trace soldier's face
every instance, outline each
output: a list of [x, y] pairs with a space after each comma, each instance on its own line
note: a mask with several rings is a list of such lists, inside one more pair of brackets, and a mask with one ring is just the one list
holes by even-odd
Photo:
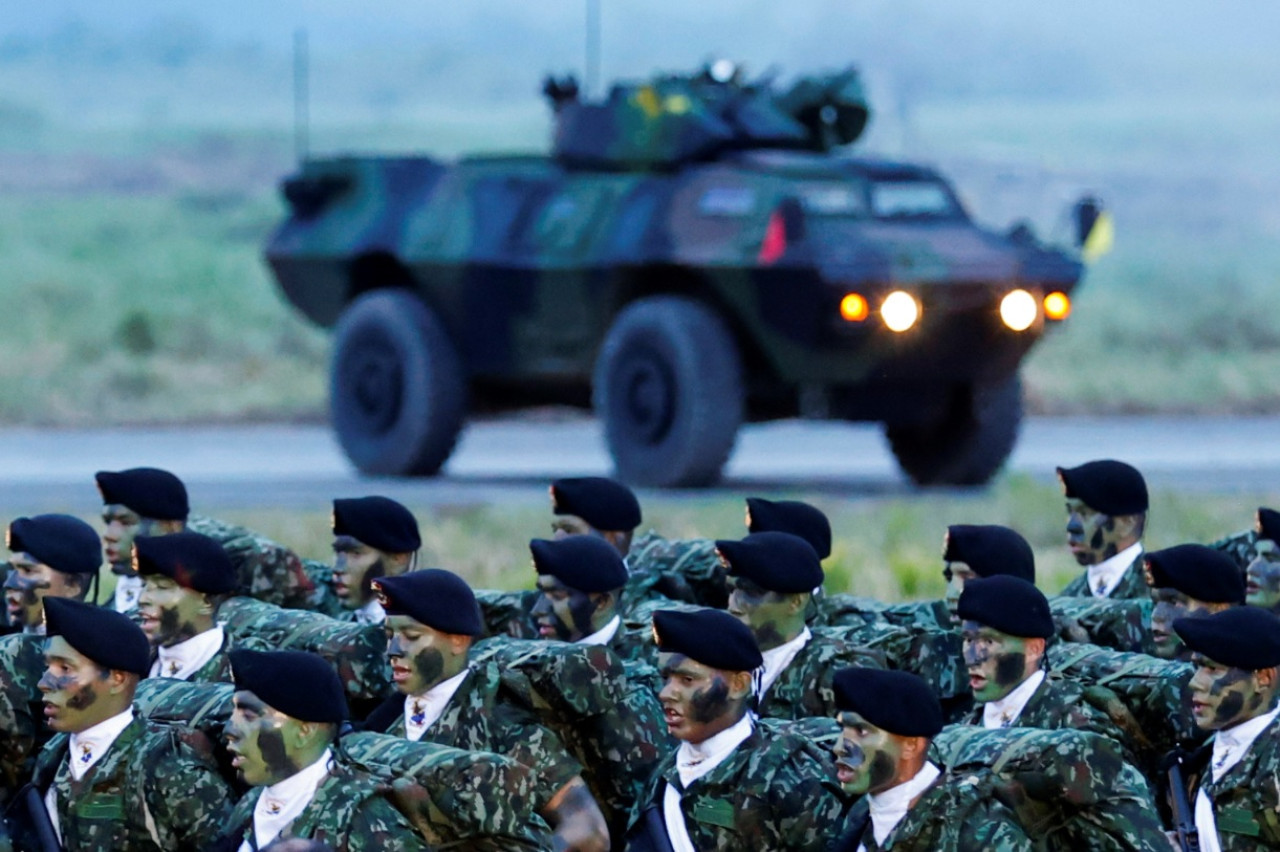
[[437, 630], [406, 615], [389, 615], [384, 625], [388, 641], [387, 655], [392, 669], [392, 678], [398, 691], [406, 695], [416, 695], [457, 674], [465, 663], [465, 646], [460, 648], [458, 638]]
[[105, 557], [114, 574], [128, 576], [133, 575], [132, 552], [133, 541], [138, 537], [152, 534], [153, 523], [143, 519], [136, 513], [121, 504], [105, 504], [102, 516], [104, 526], [103, 537]]
[[77, 651], [62, 636], [54, 636], [47, 641], [45, 652], [46, 670], [37, 685], [42, 695], [45, 723], [54, 731], [76, 733], [86, 730], [119, 712], [118, 703], [111, 700], [111, 696], [122, 688], [122, 675], [104, 669]]
[[212, 617], [212, 608], [205, 594], [183, 587], [168, 577], [157, 575], [149, 575], [144, 578], [143, 588], [138, 599], [138, 610], [141, 618], [140, 625], [153, 647], [170, 647], [189, 639], [206, 629]]
[[968, 670], [970, 686], [976, 702], [988, 702], [1002, 699], [1021, 683], [1033, 672], [1038, 661], [1028, 654], [1028, 639], [1012, 636], [973, 621], [962, 622], [963, 657]]
[[665, 653], [659, 654], [659, 668], [664, 681], [659, 697], [668, 729], [672, 736], [696, 745], [733, 725], [742, 716], [743, 702], [750, 690], [750, 673], [735, 672], [731, 673], [708, 667], [681, 654]]
[[11, 559], [4, 584], [6, 608], [10, 625], [18, 627], [29, 627], [39, 625], [43, 620], [43, 598], [47, 596], [62, 597], [78, 597], [81, 587], [78, 580], [38, 562], [27, 553], [15, 553]]
[[1253, 606], [1276, 610], [1280, 610], [1280, 546], [1273, 540], [1260, 538], [1257, 542], [1256, 549], [1257, 555], [1246, 570], [1246, 604]]
[[1098, 564], [1115, 555], [1122, 549], [1121, 543], [1132, 531], [1129, 522], [1098, 512], [1079, 499], [1066, 498], [1068, 547], [1079, 565], [1084, 566]]
[[562, 582], [552, 575], [538, 575], [537, 588], [540, 593], [531, 611], [541, 638], [575, 642], [593, 633], [593, 617], [596, 611], [598, 599], [585, 592], [565, 586]]
[[1163, 659], [1173, 660], [1185, 655], [1185, 648], [1172, 627], [1173, 621], [1183, 617], [1209, 614], [1213, 608], [1208, 604], [1191, 598], [1186, 594], [1171, 588], [1152, 588], [1150, 592], [1153, 603], [1151, 615], [1151, 633], [1155, 655]]
[[333, 574], [335, 593], [346, 609], [357, 609], [367, 603], [373, 596], [372, 581], [386, 575], [386, 562], [381, 552], [349, 536], [339, 536], [334, 539], [333, 548], [335, 558]]
[[1265, 669], [1257, 672], [1224, 666], [1198, 653], [1193, 653], [1189, 659], [1197, 667], [1189, 684], [1192, 716], [1197, 726], [1204, 731], [1215, 731], [1230, 727], [1268, 712], [1274, 705], [1276, 669]]
[[227, 748], [233, 757], [232, 764], [245, 784], [252, 786], [268, 786], [300, 771], [297, 749], [299, 722], [264, 703], [254, 693], [239, 689], [233, 696], [233, 711], [223, 730]]
[[552, 539], [559, 540], [574, 535], [590, 535], [599, 533], [579, 515], [554, 515], [551, 523]]
[[833, 749], [836, 760], [837, 777], [844, 791], [852, 795], [881, 792], [893, 786], [905, 744], [904, 739], [875, 726], [853, 711], [841, 711], [836, 718], [841, 726], [841, 738]]
[[951, 616], [951, 621], [954, 626], [959, 626], [961, 622], [958, 613], [958, 603], [960, 595], [968, 581], [979, 576], [966, 563], [957, 561], [947, 562], [943, 572], [943, 577], [947, 584], [945, 595], [946, 604]]
[[729, 592], [728, 611], [751, 629], [761, 650], [769, 650], [795, 638], [799, 631], [796, 625], [797, 612], [803, 610], [803, 604], [797, 602], [797, 595], [779, 593], [767, 590], [747, 578], [731, 576], [726, 579], [726, 587]]

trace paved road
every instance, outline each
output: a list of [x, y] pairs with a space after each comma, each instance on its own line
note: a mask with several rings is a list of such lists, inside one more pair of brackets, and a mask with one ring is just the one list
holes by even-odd
[[[91, 430], [0, 429], [0, 513], [69, 510], [92, 500], [92, 472], [147, 464], [171, 469], [188, 481], [194, 505], [216, 508], [280, 505], [307, 509], [324, 507], [332, 497], [377, 492], [423, 504], [544, 500], [547, 481], [557, 475], [607, 474], [610, 463], [595, 421], [575, 418], [543, 422], [496, 420], [471, 425], [441, 478], [422, 480], [365, 480], [349, 466], [326, 427], [277, 425]], [[1108, 456], [1126, 459], [1144, 471], [1153, 485], [1221, 492], [1280, 492], [1280, 417], [1246, 418], [1035, 418], [1028, 420], [1009, 467], [1048, 482], [1054, 478], [1054, 467]], [[729, 494], [764, 490], [839, 494], [851, 497], [905, 495], [914, 490], [898, 470], [876, 427], [852, 424], [787, 421], [744, 428], [722, 487]], [[678, 491], [667, 497], [688, 500], [701, 495]]]

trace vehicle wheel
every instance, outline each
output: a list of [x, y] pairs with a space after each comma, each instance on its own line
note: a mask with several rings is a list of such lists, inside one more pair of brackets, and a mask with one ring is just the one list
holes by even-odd
[[622, 310], [607, 334], [594, 370], [593, 405], [602, 423], [618, 476], [628, 482], [652, 487], [701, 486], [715, 482], [731, 452], [743, 414], [744, 396], [741, 366], [735, 342], [723, 320], [710, 307], [689, 298], [664, 296], [638, 300]]
[[435, 313], [420, 299], [406, 290], [379, 290], [361, 295], [345, 310], [336, 327], [332, 354], [330, 407], [332, 423], [343, 450], [362, 473], [388, 475], [434, 475], [452, 452], [465, 415], [467, 386], [458, 354]]
[[1021, 379], [1016, 375], [1000, 383], [976, 388], [971, 397], [965, 396], [940, 420], [924, 425], [901, 426], [887, 425], [885, 431], [889, 444], [902, 470], [919, 485], [976, 485], [985, 483], [1000, 469], [1015, 445], [1022, 417]]

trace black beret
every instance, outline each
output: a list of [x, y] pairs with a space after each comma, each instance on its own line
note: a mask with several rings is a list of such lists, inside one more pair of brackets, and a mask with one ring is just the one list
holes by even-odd
[[347, 706], [341, 682], [335, 670], [321, 657], [312, 653], [297, 651], [280, 651], [262, 652], [233, 647], [229, 654], [235, 688], [251, 692], [272, 708], [299, 721], [322, 723], [339, 723], [347, 719]]
[[642, 518], [639, 503], [633, 492], [625, 485], [612, 479], [601, 477], [558, 478], [551, 485], [553, 512], [558, 515], [574, 515], [580, 517], [595, 529], [603, 531], [631, 531], [640, 525]]
[[1195, 600], [1207, 603], [1222, 603], [1243, 604], [1246, 594], [1244, 578], [1233, 559], [1224, 553], [1207, 546], [1198, 544], [1183, 544], [1161, 550], [1149, 552], [1143, 556], [1153, 588], [1172, 588]]
[[1211, 615], [1200, 615], [1176, 619], [1172, 626], [1187, 648], [1225, 666], [1252, 671], [1280, 666], [1280, 617], [1263, 608], [1250, 606], [1232, 607]]
[[1259, 507], [1256, 516], [1258, 537], [1264, 539], [1268, 539], [1280, 543], [1280, 512], [1266, 507]]
[[99, 471], [95, 476], [104, 504], [122, 504], [142, 517], [155, 520], [186, 520], [190, 512], [187, 491], [181, 480], [171, 472], [155, 468], [140, 467], [117, 472]]
[[1007, 527], [995, 525], [953, 525], [948, 527], [943, 560], [949, 562], [963, 562], [981, 577], [1008, 575], [1018, 577], [1031, 583], [1035, 583], [1035, 568], [1033, 551], [1025, 539], [1015, 531]]
[[335, 535], [352, 537], [364, 544], [382, 552], [394, 554], [414, 552], [420, 548], [421, 542], [417, 521], [409, 510], [394, 500], [379, 495], [360, 498], [334, 499], [332, 531]]
[[472, 590], [463, 579], [446, 570], [431, 568], [407, 573], [402, 575], [375, 579], [371, 582], [387, 615], [406, 615], [427, 626], [444, 633], [477, 636], [484, 634], [483, 621], [478, 603]]
[[100, 607], [74, 599], [48, 596], [43, 599], [47, 636], [61, 636], [79, 653], [106, 669], [133, 673], [145, 677], [149, 674], [151, 663], [151, 649], [146, 634], [128, 617], [111, 609]]
[[536, 573], [554, 576], [569, 588], [591, 593], [606, 592], [622, 588], [627, 582], [628, 572], [622, 556], [613, 546], [603, 539], [593, 535], [572, 535], [558, 540], [532, 539], [529, 544]]
[[838, 670], [832, 677], [837, 710], [853, 711], [875, 726], [898, 736], [932, 738], [941, 731], [944, 723], [943, 713], [938, 697], [924, 679], [910, 672], [850, 667]]
[[162, 536], [137, 537], [134, 541], [134, 566], [139, 575], [160, 575], [170, 578], [183, 587], [207, 594], [225, 594], [235, 591], [238, 585], [238, 574], [222, 545], [210, 537], [194, 532], [181, 532]]
[[699, 609], [690, 611], [660, 610], [653, 613], [653, 626], [656, 643], [660, 651], [681, 654], [709, 667], [726, 671], [753, 671], [763, 665], [763, 658], [752, 633], [746, 625], [723, 610]]
[[73, 516], [62, 514], [47, 514], [15, 519], [7, 529], [7, 546], [10, 551], [27, 553], [39, 562], [59, 572], [69, 574], [96, 574], [102, 563], [102, 545], [97, 533], [89, 524]]
[[832, 536], [829, 520], [823, 512], [810, 504], [798, 501], [773, 501], [753, 497], [745, 499], [750, 515], [749, 533], [772, 532], [788, 533], [801, 537], [811, 545], [821, 560], [830, 556]]
[[719, 540], [715, 542], [715, 548], [728, 563], [728, 576], [740, 576], [750, 580], [767, 590], [779, 593], [810, 592], [823, 582], [824, 574], [817, 552], [805, 539], [789, 533], [777, 532], [751, 533], [741, 540]]
[[966, 582], [959, 598], [958, 613], [961, 619], [973, 621], [1011, 636], [1026, 638], [1049, 638], [1056, 634], [1055, 627], [1046, 597], [1031, 582], [1007, 574], [973, 579]]
[[1090, 461], [1075, 468], [1058, 467], [1057, 472], [1063, 485], [1066, 497], [1080, 500], [1096, 511], [1113, 516], [1136, 514], [1146, 512], [1149, 506], [1147, 487], [1141, 473], [1135, 468], [1123, 462], [1112, 460]]

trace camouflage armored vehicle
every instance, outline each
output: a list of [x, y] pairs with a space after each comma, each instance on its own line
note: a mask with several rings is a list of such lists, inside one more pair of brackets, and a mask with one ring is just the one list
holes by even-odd
[[[718, 478], [742, 422], [802, 415], [880, 422], [904, 471], [919, 483], [982, 483], [998, 469], [1014, 445], [1021, 416], [1020, 360], [1049, 327], [1065, 318], [1082, 266], [1074, 250], [1044, 246], [1024, 227], [1004, 236], [976, 226], [945, 179], [925, 166], [850, 156], [841, 149], [858, 139], [870, 115], [855, 71], [803, 79], [786, 88], [743, 79], [716, 66], [691, 74], [616, 85], [602, 101], [588, 103], [571, 80], [549, 79], [543, 88], [556, 115], [553, 148], [548, 156], [484, 156], [446, 162], [423, 156], [310, 159], [282, 185], [291, 213], [270, 240], [266, 257], [286, 297], [312, 321], [334, 329], [330, 412], [340, 443], [359, 470], [372, 474], [433, 475], [447, 459], [468, 413], [553, 403], [595, 407], [621, 479], [647, 486], [704, 485]], [[1082, 240], [1098, 215], [1096, 204], [1076, 208]]]

